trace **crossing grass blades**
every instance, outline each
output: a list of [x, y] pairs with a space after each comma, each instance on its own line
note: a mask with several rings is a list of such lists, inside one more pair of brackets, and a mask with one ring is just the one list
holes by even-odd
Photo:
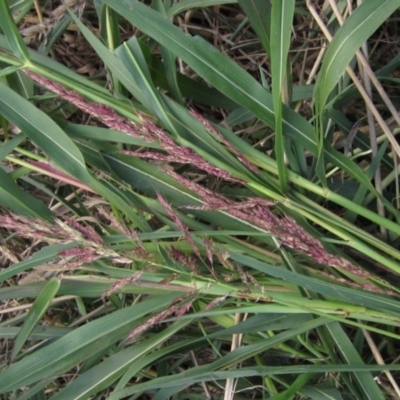
[[249, 0], [165, 1], [114, 0], [49, 2], [1, 0], [0, 5], [0, 161], [0, 255], [1, 340], [0, 395], [12, 399], [324, 399], [399, 399], [400, 244], [398, 162], [400, 156], [397, 71], [400, 61], [396, 21], [400, 0], [346, 2], [328, 1], [311, 2]]

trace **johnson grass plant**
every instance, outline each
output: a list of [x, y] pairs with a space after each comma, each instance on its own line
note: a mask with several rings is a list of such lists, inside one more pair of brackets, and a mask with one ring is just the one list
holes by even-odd
[[0, 161], [1, 336], [0, 395], [5, 399], [374, 399], [399, 399], [400, 245], [398, 161], [400, 149], [396, 136], [400, 122], [397, 72], [400, 62], [398, 25], [400, 0], [338, 1], [194, 0], [112, 0], [51, 2], [0, 0]]

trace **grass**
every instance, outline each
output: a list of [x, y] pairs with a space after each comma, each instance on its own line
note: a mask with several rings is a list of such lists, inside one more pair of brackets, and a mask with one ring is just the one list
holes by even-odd
[[400, 245], [398, 164], [397, 68], [399, 63], [396, 19], [400, 0], [364, 1], [351, 9], [351, 2], [273, 1], [140, 1], [132, 0], [67, 3], [0, 0], [0, 161], [0, 260], [1, 336], [0, 395], [7, 399], [277, 399], [399, 399], [399, 299]]

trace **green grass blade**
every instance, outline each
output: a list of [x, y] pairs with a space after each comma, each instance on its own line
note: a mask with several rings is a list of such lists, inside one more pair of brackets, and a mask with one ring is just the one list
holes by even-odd
[[31, 8], [34, 0], [8, 0], [7, 2], [11, 13], [14, 14], [18, 14], [23, 10], [27, 8]]
[[[22, 284], [17, 286], [11, 287], [3, 287], [0, 291], [0, 299], [1, 301], [14, 298], [22, 298], [37, 297], [40, 292], [45, 284], [44, 280], [28, 284]], [[100, 285], [94, 284], [91, 291], [84, 292], [88, 289], [83, 289], [78, 285], [71, 289], [67, 284], [62, 282], [61, 285], [59, 294], [70, 294], [79, 296], [82, 295], [86, 297], [101, 296], [104, 291], [109, 289], [109, 283], [99, 284]]]
[[111, 314], [96, 320], [77, 329], [53, 343], [24, 358], [11, 366], [0, 374], [0, 395], [19, 389], [23, 386], [32, 384], [50, 375], [55, 376], [69, 370], [92, 355], [124, 338], [135, 326], [135, 321], [147, 314], [159, 311], [176, 298], [178, 294], [168, 294], [164, 296], [151, 297], [135, 305], [117, 311]]
[[[184, 101], [179, 87], [178, 80], [177, 57], [164, 46], [161, 46], [161, 54], [164, 67], [171, 97], [177, 102], [182, 105], [184, 105]], [[167, 12], [168, 10], [162, 0], [158, 0], [153, 2], [153, 7], [163, 15], [167, 17]]]
[[289, 100], [289, 91], [287, 78], [288, 74], [288, 56], [290, 45], [292, 24], [294, 13], [295, 0], [290, 0], [282, 1], [278, 0], [274, 0], [272, 4], [271, 27], [271, 47], [270, 51], [271, 63], [272, 93], [275, 117], [275, 153], [279, 175], [281, 190], [285, 193], [287, 190], [287, 175], [285, 163], [285, 140], [283, 126], [283, 104], [287, 104]]
[[[381, 164], [383, 155], [384, 156], [389, 143], [386, 140], [379, 148], [377, 154], [374, 156], [366, 174], [373, 180], [374, 174]], [[369, 202], [366, 197], [367, 190], [364, 186], [360, 186], [352, 199], [355, 204], [359, 204], [368, 207]], [[357, 215], [349, 210], [347, 210], [344, 215], [343, 218], [347, 221], [354, 223]]]
[[0, 283], [28, 270], [54, 260], [60, 252], [77, 246], [75, 245], [77, 244], [72, 243], [68, 244], [63, 244], [51, 245], [43, 248], [36, 252], [28, 259], [20, 262], [11, 266], [6, 269], [3, 269], [0, 273]]
[[238, 2], [248, 18], [251, 25], [255, 31], [257, 35], [260, 40], [265, 51], [268, 56], [271, 56], [270, 44], [271, 38], [271, 25], [272, 21], [271, 16], [271, 9], [272, 7], [271, 2], [262, 0], [238, 0]]
[[[331, 323], [326, 325], [326, 328], [330, 333], [337, 347], [339, 352], [348, 365], [362, 365], [364, 362], [340, 324], [336, 322]], [[353, 375], [358, 384], [359, 388], [363, 394], [363, 399], [378, 400], [384, 400], [385, 398], [382, 393], [372, 375], [370, 372], [354, 372]]]
[[335, 388], [330, 387], [323, 384], [319, 385], [316, 385], [303, 387], [301, 392], [310, 398], [310, 400], [344, 400], [339, 390]]
[[82, 154], [76, 146], [55, 122], [44, 113], [6, 86], [0, 83], [0, 112], [8, 119], [17, 126], [48, 155], [56, 164], [76, 178], [81, 180], [88, 175]]
[[146, 100], [140, 89], [131, 75], [129, 71], [117, 57], [90, 31], [71, 11], [70, 14], [71, 17], [97, 54], [103, 61], [112, 74], [119, 79], [119, 80], [132, 95], [141, 103], [145, 104]]
[[7, 68], [0, 69], [0, 78], [4, 77], [13, 73], [19, 70], [20, 68], [20, 66], [8, 66], [10, 67], [5, 67]]
[[129, 385], [129, 383], [133, 377], [137, 376], [143, 368], [164, 357], [175, 353], [184, 347], [191, 344], [192, 340], [187, 340], [185, 341], [181, 341], [171, 344], [167, 347], [159, 348], [157, 351], [150, 354], [145, 358], [143, 358], [136, 363], [132, 365], [126, 373], [121, 378], [118, 383], [115, 387], [113, 393], [110, 395], [109, 400], [114, 400], [120, 397], [118, 394], [120, 390], [122, 390]]
[[175, 4], [167, 10], [166, 14], [168, 17], [172, 17], [181, 13], [195, 8], [215, 6], [226, 4], [232, 4], [237, 3], [237, 0], [182, 0]]
[[370, 292], [352, 289], [315, 278], [308, 277], [300, 274], [267, 264], [247, 256], [235, 253], [231, 253], [231, 257], [236, 261], [262, 272], [268, 275], [285, 280], [301, 287], [321, 294], [339, 301], [345, 301], [351, 304], [360, 305], [374, 309], [394, 313], [400, 316], [400, 302], [394, 299], [384, 297]]
[[388, 17], [400, 7], [400, 0], [383, 0], [378, 2], [375, 0], [364, 0], [345, 21], [336, 34], [331, 42], [325, 55], [315, 88], [315, 92], [316, 102], [321, 112], [324, 108], [329, 95], [339, 80], [345, 69], [361, 46], [382, 24]]
[[11, 356], [11, 362], [13, 362], [25, 343], [28, 339], [36, 326], [40, 321], [42, 317], [45, 313], [59, 289], [60, 285], [60, 280], [57, 278], [53, 278], [48, 281], [34, 302], [27, 315], [24, 321], [24, 323], [19, 332], [15, 338], [14, 345]]
[[175, 54], [186, 62], [205, 79], [219, 89], [233, 99], [243, 97], [240, 103], [248, 106], [256, 113], [266, 113], [262, 120], [267, 120], [270, 126], [274, 125], [272, 107], [268, 108], [263, 104], [271, 104], [271, 98], [264, 88], [253, 79], [250, 75], [246, 73], [235, 63], [199, 37], [193, 38], [184, 34], [167, 19], [160, 14], [141, 3], [136, 1], [115, 3], [109, 0], [104, 1], [144, 32], [168, 48]]
[[57, 42], [71, 23], [71, 17], [67, 14], [60, 19], [58, 23], [50, 32], [46, 37], [46, 40], [41, 43], [38, 50], [41, 53], [47, 55]]
[[[177, 72], [178, 87], [183, 97], [187, 98], [199, 103], [222, 108], [229, 110], [235, 109], [239, 106], [233, 101], [214, 88], [207, 86], [200, 82], [190, 78], [187, 76]], [[170, 85], [167, 78], [164, 65], [160, 60], [153, 55], [151, 55], [151, 61], [148, 62], [148, 66], [152, 74], [154, 85], [165, 90], [170, 90]], [[141, 44], [143, 50], [143, 41]]]
[[[133, 95], [138, 101], [143, 102], [144, 98], [135, 82], [128, 71], [119, 59], [105, 47], [97, 37], [77, 18], [72, 13], [71, 16], [79, 27], [83, 34], [99, 56], [110, 70]], [[179, 85], [185, 97], [192, 98], [203, 103], [221, 106], [231, 109], [237, 107], [233, 101], [214, 89], [210, 91], [209, 88], [185, 76], [179, 74]], [[154, 84], [168, 90], [168, 83], [165, 74], [162, 62], [157, 58], [153, 56], [148, 66], [151, 70], [152, 75], [155, 79]], [[1, 35], [0, 37], [0, 46], [1, 44]]]
[[293, 383], [289, 388], [278, 394], [271, 397], [270, 396], [270, 400], [282, 400], [293, 399], [295, 394], [302, 389], [305, 384], [313, 377], [314, 377], [314, 374], [301, 374], [295, 379]]
[[[180, 379], [184, 379], [187, 385], [191, 384], [202, 375], [205, 381], [210, 380], [210, 374], [205, 377], [208, 371], [216, 372], [220, 369], [225, 369], [244, 361], [270, 348], [277, 343], [281, 343], [297, 335], [308, 331], [313, 328], [320, 326], [328, 322], [325, 318], [316, 318], [316, 319], [306, 322], [294, 328], [289, 329], [263, 341], [238, 348], [224, 356], [216, 361], [200, 367], [195, 367], [183, 373], [175, 375], [173, 379], [169, 376], [154, 379], [150, 382], [127, 388], [115, 393], [113, 400], [121, 398], [125, 396], [140, 392], [143, 390], [152, 390], [163, 387], [165, 382], [170, 382], [164, 387], [171, 387], [176, 386]], [[252, 371], [254, 375], [258, 375], [256, 366]], [[225, 379], [235, 376], [235, 374], [227, 374]], [[240, 376], [236, 375], [236, 377], [244, 377], [245, 375]], [[231, 370], [231, 372], [240, 370]]]
[[[193, 368], [186, 372], [181, 373], [174, 376], [174, 380], [169, 376], [154, 379], [148, 382], [138, 384], [131, 388], [119, 391], [111, 400], [121, 399], [126, 396], [141, 392], [147, 390], [154, 390], [155, 388], [170, 387], [175, 386], [177, 381], [184, 381], [188, 386], [199, 382], [208, 381], [214, 382], [229, 379], [260, 376], [261, 377], [275, 375], [279, 376], [293, 374], [298, 375], [304, 373], [322, 374], [327, 373], [369, 371], [382, 371], [389, 368], [388, 366], [376, 365], [304, 365], [300, 366], [287, 366], [281, 367], [277, 366], [255, 367], [244, 367], [237, 369], [226, 371], [210, 371], [206, 372], [200, 367]], [[395, 371], [400, 371], [400, 364], [390, 365], [390, 370]]]
[[54, 400], [61, 400], [71, 398], [75, 400], [84, 400], [100, 391], [109, 387], [131, 367], [140, 364], [144, 367], [151, 361], [151, 353], [158, 348], [173, 335], [193, 321], [189, 319], [182, 320], [173, 324], [161, 332], [128, 348], [122, 350], [104, 360], [88, 371], [84, 373], [75, 380], [64, 389], [51, 398]]
[[[48, 327], [37, 326], [33, 330], [30, 336], [30, 339], [37, 341], [49, 339], [57, 339], [64, 336], [69, 333], [74, 329], [72, 328]], [[14, 339], [20, 330], [20, 327], [0, 327], [0, 338], [7, 339]]]
[[117, 54], [136, 82], [141, 92], [147, 101], [143, 104], [149, 108], [170, 131], [174, 132], [174, 128], [166, 112], [166, 108], [163, 103], [161, 96], [154, 86], [145, 60], [137, 39], [133, 37], [118, 49]]
[[163, 62], [168, 83], [168, 87], [172, 98], [180, 104], [184, 105], [184, 100], [181, 92], [179, 86], [177, 70], [176, 65], [177, 57], [173, 54], [166, 48], [162, 46], [161, 50], [161, 54], [163, 59]]
[[12, 17], [6, 0], [0, 0], [0, 26], [2, 30], [7, 38], [14, 55], [24, 62], [29, 62], [30, 57], [29, 56], [26, 44], [24, 42], [16, 26]]
[[46, 386], [47, 386], [52, 383], [52, 379], [51, 377], [41, 381], [41, 382], [24, 391], [22, 395], [18, 397], [18, 400], [44, 400], [46, 399], [45, 390]]
[[28, 193], [24, 192], [6, 172], [5, 172], [0, 165], [0, 179], [1, 183], [0, 188], [0, 204], [16, 214], [32, 218], [52, 220], [53, 214], [43, 202], [37, 199]]
[[18, 94], [27, 99], [31, 98], [34, 94], [34, 86], [32, 80], [25, 75], [21, 70], [20, 70], [15, 73], [7, 76], [7, 82], [9, 87], [18, 93]]
[[114, 11], [108, 7], [104, 7], [103, 11], [102, 20], [102, 36], [105, 40], [110, 50], [113, 51], [121, 44], [121, 39], [119, 30], [118, 17]]
[[[31, 71], [63, 85], [71, 89], [71, 82], [74, 90], [95, 101], [99, 102], [107, 100], [110, 96], [109, 91], [88, 79], [78, 74], [62, 64], [32, 49], [28, 49], [29, 56], [31, 60], [29, 67]], [[9, 64], [19, 66], [21, 69], [23, 66], [20, 61], [16, 61], [14, 56], [11, 54], [12, 50], [5, 36], [0, 34], [0, 49], [4, 51], [0, 51], [0, 59]], [[110, 55], [111, 53], [103, 46]]]

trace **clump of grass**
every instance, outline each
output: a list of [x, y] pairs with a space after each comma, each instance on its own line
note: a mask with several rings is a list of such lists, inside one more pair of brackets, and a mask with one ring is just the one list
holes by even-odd
[[[386, 3], [385, 9], [368, 2], [341, 15], [334, 2], [318, 11], [312, 3], [295, 8], [295, 2], [214, 2], [214, 7], [194, 8], [191, 2], [155, 2], [153, 8], [139, 1], [119, 2], [104, 0], [91, 9], [89, 4], [69, 4], [80, 10], [80, 18], [59, 8], [46, 10], [55, 28], [37, 52], [28, 49], [17, 28], [25, 29], [30, 10], [0, 3], [0, 55], [7, 84], [0, 84], [0, 109], [4, 138], [1, 148], [0, 226], [4, 237], [0, 244], [8, 266], [0, 271], [3, 306], [0, 331], [7, 344], [0, 377], [0, 393], [23, 398], [38, 396], [55, 399], [104, 397], [111, 398], [212, 398], [212, 392], [228, 398], [383, 398], [400, 396], [396, 381], [398, 337], [399, 212], [393, 205], [398, 197], [395, 131], [386, 125], [364, 93], [349, 65], [358, 48], [377, 30], [387, 30], [396, 7]], [[106, 69], [91, 81], [43, 54], [59, 55], [70, 35], [71, 24], [86, 40]], [[366, 140], [363, 131], [376, 129], [373, 119], [365, 126], [351, 120], [366, 112], [376, 117], [384, 135]], [[246, 61], [256, 65], [258, 51], [265, 53], [271, 76], [262, 64], [257, 72], [245, 73]], [[398, 63], [395, 56], [378, 76], [385, 82]], [[381, 115], [392, 112], [382, 86], [376, 87], [382, 98]], [[234, 50], [257, 38], [257, 49]], [[214, 40], [192, 36], [211, 28]], [[323, 28], [323, 19], [330, 22], [328, 30], [315, 31], [315, 21]], [[350, 102], [357, 105], [353, 116], [345, 112]], [[102, 41], [88, 28], [98, 25]], [[93, 71], [81, 56], [82, 70]], [[225, 38], [229, 37], [230, 57], [226, 56]], [[38, 281], [26, 278], [44, 270]], [[15, 257], [16, 249], [32, 249]], [[371, 61], [370, 75], [379, 68]], [[37, 7], [39, 20], [46, 15]]]

